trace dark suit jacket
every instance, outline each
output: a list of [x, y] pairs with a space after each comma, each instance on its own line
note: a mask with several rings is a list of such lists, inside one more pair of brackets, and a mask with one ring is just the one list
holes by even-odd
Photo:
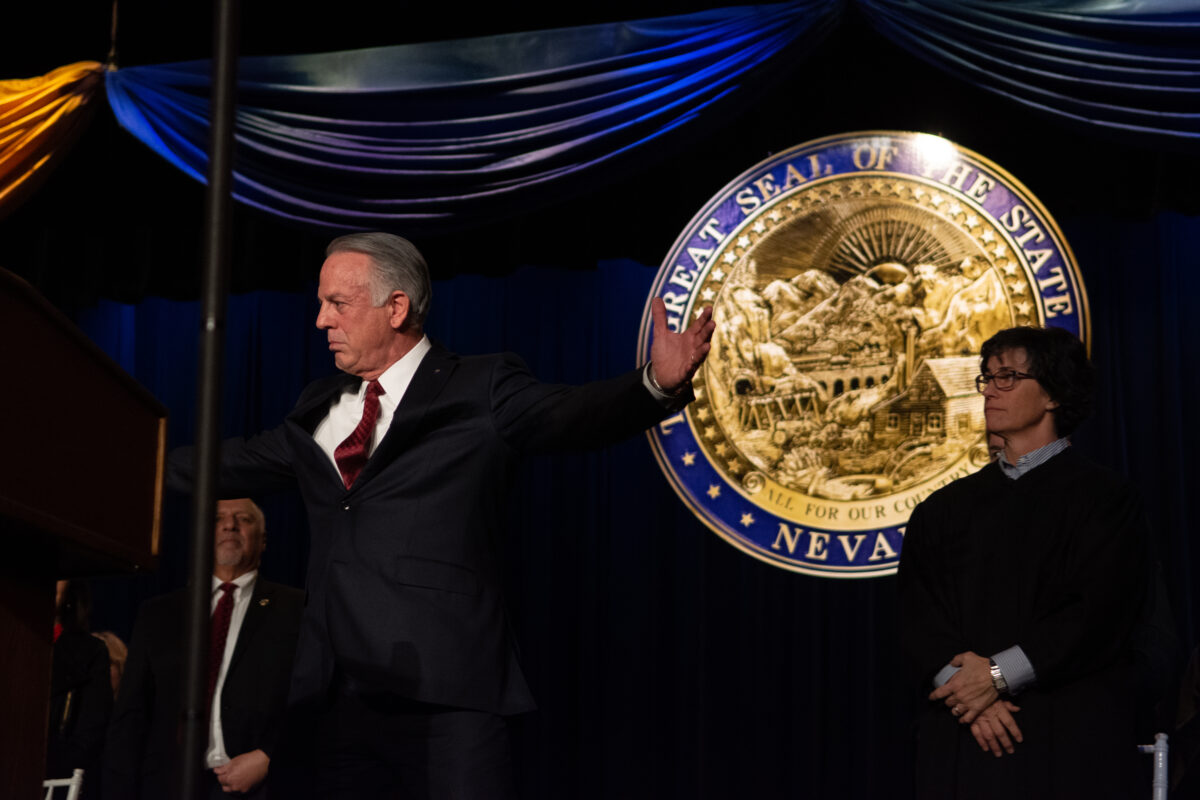
[[[222, 446], [221, 491], [232, 496], [298, 484], [308, 509], [312, 540], [307, 586], [309, 594], [293, 673], [292, 702], [302, 705], [325, 698], [336, 667], [355, 684], [431, 703], [511, 715], [535, 707], [519, 666], [504, 611], [496, 553], [511, 470], [519, 456], [530, 452], [601, 446], [648, 428], [668, 413], [643, 386], [640, 371], [579, 387], [543, 384], [535, 380], [518, 358], [510, 354], [462, 358], [436, 346], [424, 357], [384, 436], [351, 490], [346, 490], [333, 463], [311, 437], [337, 395], [360, 379], [341, 374], [308, 385], [282, 426], [250, 439], [228, 441]], [[190, 487], [191, 454], [173, 452], [169, 479], [176, 488]]]
[[[150, 600], [140, 609], [106, 744], [103, 793], [114, 800], [154, 800], [175, 796], [179, 773], [178, 754], [181, 736], [187, 593], [180, 591]], [[221, 696], [222, 734], [230, 758], [259, 748], [271, 755], [280, 736], [304, 595], [298, 590], [258, 579], [236, 642]]]

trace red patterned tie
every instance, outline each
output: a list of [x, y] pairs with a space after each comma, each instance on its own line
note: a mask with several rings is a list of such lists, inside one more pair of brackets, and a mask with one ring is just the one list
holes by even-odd
[[362, 417], [357, 427], [335, 450], [335, 459], [347, 490], [351, 487], [368, 460], [368, 446], [372, 438], [380, 407], [379, 396], [386, 392], [378, 381], [370, 381], [367, 386]]
[[206, 716], [210, 715], [217, 680], [224, 655], [233, 609], [233, 591], [237, 586], [231, 582], [224, 582], [218, 588], [223, 592], [212, 615], [210, 634], [209, 666], [207, 687]]

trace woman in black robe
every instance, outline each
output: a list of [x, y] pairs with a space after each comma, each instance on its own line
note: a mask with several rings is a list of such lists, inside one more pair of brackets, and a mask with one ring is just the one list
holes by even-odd
[[[1004, 449], [995, 462], [933, 494], [914, 511], [907, 528], [899, 573], [901, 637], [913, 687], [924, 706], [917, 723], [917, 797], [1015, 800], [1128, 797], [1139, 794], [1132, 633], [1143, 607], [1148, 571], [1144, 515], [1139, 499], [1125, 481], [1076, 454], [1065, 438], [1087, 414], [1092, 376], [1082, 344], [1068, 333], [1051, 329], [1018, 328], [999, 333], [984, 345], [980, 380], [989, 431], [1005, 439]], [[1030, 668], [1011, 689], [996, 661], [1017, 649]]]

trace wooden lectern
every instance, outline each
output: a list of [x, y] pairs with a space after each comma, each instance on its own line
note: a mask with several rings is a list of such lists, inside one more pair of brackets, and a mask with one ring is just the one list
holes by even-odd
[[0, 315], [5, 333], [0, 338], [0, 361], [7, 375], [0, 396], [0, 549], [0, 721], [0, 797], [22, 800], [41, 798], [46, 739], [56, 580], [154, 567], [158, 552], [167, 414], [160, 404], [25, 281], [0, 268]]

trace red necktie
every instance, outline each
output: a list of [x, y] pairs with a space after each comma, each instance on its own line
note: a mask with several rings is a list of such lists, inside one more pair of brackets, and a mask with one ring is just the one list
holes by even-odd
[[335, 450], [335, 459], [347, 490], [351, 487], [368, 460], [368, 447], [372, 438], [380, 407], [379, 396], [386, 392], [378, 381], [370, 381], [367, 386], [362, 417], [357, 427]]
[[223, 593], [217, 604], [212, 616], [210, 632], [209, 671], [208, 673], [206, 711], [210, 714], [218, 676], [223, 659], [233, 610], [233, 591], [237, 586], [231, 582], [223, 582], [219, 588]]

